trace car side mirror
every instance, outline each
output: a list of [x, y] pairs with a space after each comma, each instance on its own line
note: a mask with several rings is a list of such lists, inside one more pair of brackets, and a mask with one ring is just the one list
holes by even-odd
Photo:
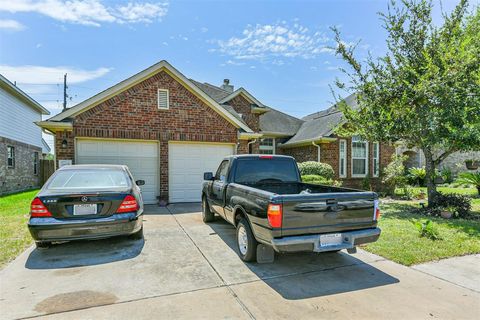
[[143, 180], [138, 180], [134, 182], [137, 184], [135, 185], [140, 186], [145, 185], [145, 181]]
[[214, 177], [212, 172], [205, 172], [204, 175], [204, 180], [214, 180]]

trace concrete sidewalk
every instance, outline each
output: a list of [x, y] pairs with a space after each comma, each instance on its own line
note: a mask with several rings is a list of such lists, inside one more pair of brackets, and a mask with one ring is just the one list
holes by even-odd
[[274, 264], [245, 264], [236, 255], [234, 228], [221, 220], [206, 225], [201, 220], [198, 204], [170, 206], [166, 208], [148, 207], [145, 217], [145, 241], [134, 241], [123, 238], [61, 244], [46, 250], [29, 249], [0, 272], [0, 319], [38, 317], [49, 319], [250, 319], [348, 319], [428, 319], [432, 318], [451, 319], [472, 319], [480, 317], [480, 293], [418, 270], [402, 266], [361, 250], [355, 255], [340, 253], [314, 254], [310, 253], [278, 255]]

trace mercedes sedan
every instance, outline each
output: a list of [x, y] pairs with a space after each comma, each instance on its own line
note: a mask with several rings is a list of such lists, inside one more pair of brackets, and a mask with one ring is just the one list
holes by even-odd
[[129, 235], [134, 239], [143, 239], [143, 225], [142, 220], [143, 204], [139, 186], [144, 184], [143, 180], [135, 181], [127, 167], [120, 165], [72, 165], [62, 167], [55, 172], [45, 184], [31, 203], [30, 218], [28, 222], [28, 228], [38, 247], [44, 248], [49, 246], [52, 242], [87, 239], [97, 239], [123, 235]]

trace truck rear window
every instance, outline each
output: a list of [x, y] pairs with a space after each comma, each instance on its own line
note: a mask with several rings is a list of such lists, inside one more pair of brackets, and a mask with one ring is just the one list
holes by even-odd
[[297, 169], [295, 162], [291, 159], [285, 158], [259, 158], [257, 159], [238, 159], [234, 178], [234, 182], [241, 184], [246, 184], [248, 185], [260, 183], [291, 182], [295, 182], [299, 181]]

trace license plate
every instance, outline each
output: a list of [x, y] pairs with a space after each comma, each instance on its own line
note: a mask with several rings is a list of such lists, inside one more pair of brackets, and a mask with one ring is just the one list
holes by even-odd
[[81, 204], [77, 205], [74, 205], [73, 212], [74, 215], [87, 215], [96, 214], [97, 212], [97, 204]]
[[320, 246], [323, 247], [332, 246], [337, 245], [342, 243], [342, 235], [339, 233], [335, 233], [337, 234], [331, 234], [321, 235], [320, 238]]

